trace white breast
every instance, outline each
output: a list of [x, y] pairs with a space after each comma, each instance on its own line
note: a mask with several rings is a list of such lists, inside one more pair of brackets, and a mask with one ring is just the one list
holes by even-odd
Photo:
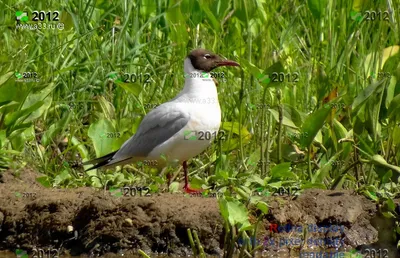
[[[221, 123], [221, 113], [216, 86], [212, 79], [192, 78], [185, 79], [185, 87], [172, 101], [177, 109], [183, 110], [190, 115], [190, 120], [186, 126], [172, 137], [154, 149], [149, 155], [149, 157], [158, 157], [163, 153], [169, 161], [177, 161], [182, 162], [196, 156], [205, 150], [211, 143], [217, 134]], [[185, 71], [187, 70], [186, 64], [185, 60]]]

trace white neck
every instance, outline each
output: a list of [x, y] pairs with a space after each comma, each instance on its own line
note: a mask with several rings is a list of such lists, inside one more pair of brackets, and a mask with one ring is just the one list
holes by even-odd
[[[184, 62], [185, 85], [181, 92], [173, 99], [190, 98], [214, 98], [218, 104], [218, 96], [216, 86], [210, 74], [198, 70], [193, 67], [189, 58], [186, 58]], [[203, 78], [200, 77], [203, 76]]]

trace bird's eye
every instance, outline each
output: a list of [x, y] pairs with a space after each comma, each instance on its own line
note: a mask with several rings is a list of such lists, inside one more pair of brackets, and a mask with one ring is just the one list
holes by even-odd
[[211, 55], [210, 54], [206, 54], [205, 53], [204, 58], [207, 59], [211, 58]]

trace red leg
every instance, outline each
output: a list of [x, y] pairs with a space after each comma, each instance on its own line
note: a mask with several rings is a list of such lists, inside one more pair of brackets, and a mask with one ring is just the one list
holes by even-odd
[[185, 192], [190, 194], [191, 193], [198, 193], [202, 191], [201, 189], [198, 190], [190, 188], [188, 180], [187, 166], [187, 162], [185, 161], [183, 162], [183, 166], [185, 181], [184, 188]]

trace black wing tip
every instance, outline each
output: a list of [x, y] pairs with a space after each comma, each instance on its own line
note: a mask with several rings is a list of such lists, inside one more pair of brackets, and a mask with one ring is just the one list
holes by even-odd
[[106, 160], [106, 161], [101, 162], [85, 170], [85, 172], [88, 171], [98, 168], [102, 167], [108, 163], [109, 163], [110, 160]]
[[112, 158], [117, 151], [115, 151], [113, 152], [98, 158], [82, 163], [82, 165], [87, 165], [93, 164], [95, 165], [90, 168], [86, 169], [85, 172], [90, 170], [94, 169], [107, 165], [112, 159]]

